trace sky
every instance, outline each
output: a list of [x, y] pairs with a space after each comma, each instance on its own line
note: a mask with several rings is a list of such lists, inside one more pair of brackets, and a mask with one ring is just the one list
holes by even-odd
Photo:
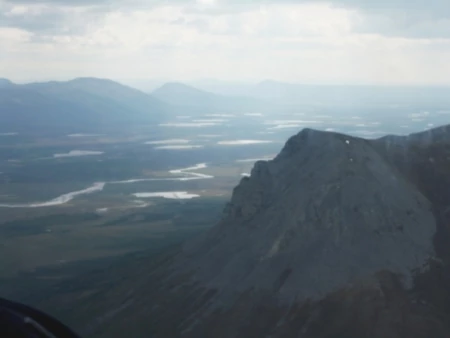
[[0, 76], [19, 82], [50, 80], [65, 80], [77, 77], [91, 76], [115, 79], [190, 81], [196, 79], [213, 78], [231, 81], [257, 82], [265, 79], [308, 84], [367, 84], [450, 85], [450, 0], [415, 1], [411, 0], [263, 0], [70, 0], [0, 0]]

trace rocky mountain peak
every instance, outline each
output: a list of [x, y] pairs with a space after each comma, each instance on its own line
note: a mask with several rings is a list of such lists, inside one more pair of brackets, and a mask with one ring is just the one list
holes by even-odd
[[[107, 337], [125, 328], [140, 327], [138, 333], [158, 337], [272, 337], [330, 338], [334, 337], [405, 338], [447, 337], [450, 330], [450, 294], [447, 290], [450, 277], [450, 212], [450, 128], [446, 127], [408, 136], [390, 136], [375, 140], [367, 140], [342, 134], [305, 129], [289, 139], [279, 154], [272, 161], [257, 161], [249, 177], [243, 178], [235, 189], [219, 223], [202, 237], [189, 243], [177, 253], [163, 258], [127, 289], [132, 291], [119, 304], [130, 304], [117, 322], [109, 321], [103, 336]], [[117, 297], [113, 288], [111, 298]]]
[[369, 141], [341, 134], [306, 129], [289, 139], [279, 155], [271, 161], [256, 162], [250, 177], [242, 179], [234, 191], [221, 222], [205, 240], [206, 245], [197, 246], [193, 261], [199, 283], [231, 292], [250, 289], [275, 290], [283, 299], [314, 299], [325, 295], [338, 287], [383, 269], [399, 273], [407, 283], [411, 283], [413, 270], [423, 265], [433, 254], [432, 238], [435, 231], [435, 220], [428, 200], [403, 177], [401, 173], [386, 160]]

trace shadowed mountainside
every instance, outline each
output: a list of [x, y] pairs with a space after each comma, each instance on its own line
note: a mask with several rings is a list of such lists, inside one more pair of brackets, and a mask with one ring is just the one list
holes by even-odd
[[0, 82], [0, 131], [53, 131], [58, 128], [68, 131], [97, 131], [104, 127], [122, 127], [140, 123], [150, 123], [161, 122], [168, 118], [167, 114], [171, 112], [171, 107], [148, 94], [120, 84], [110, 80], [91, 78], [79, 78], [65, 82], [51, 82], [17, 85], [5, 80]]

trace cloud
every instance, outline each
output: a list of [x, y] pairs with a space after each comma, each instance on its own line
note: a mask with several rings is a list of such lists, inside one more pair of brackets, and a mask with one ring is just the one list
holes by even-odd
[[450, 38], [450, 2], [445, 0], [433, 0], [432, 2], [420, 1], [397, 0], [389, 1], [385, 0], [379, 1], [345, 0], [335, 0], [331, 3], [337, 7], [341, 6], [347, 8], [351, 8], [359, 10], [361, 14], [361, 18], [354, 28], [356, 32], [365, 33], [375, 33], [387, 36], [398, 36], [410, 38]]
[[256, 8], [283, 6], [287, 5], [300, 7], [305, 4], [314, 5], [328, 5], [335, 8], [359, 12], [359, 20], [354, 22], [354, 31], [361, 33], [368, 33], [381, 34], [387, 36], [397, 36], [413, 38], [450, 38], [450, 0], [435, 0], [431, 3], [424, 1], [396, 0], [389, 1], [385, 0], [376, 1], [370, 0], [339, 0], [323, 1], [301, 0], [279, 0], [249, 1], [225, 0], [220, 2], [222, 6], [212, 6], [201, 8], [193, 6], [187, 7], [186, 12], [214, 16], [226, 15], [253, 11]]
[[[403, 0], [382, 0], [378, 1], [366, 0], [334, 0], [328, 1], [298, 0], [263, 0], [257, 1], [243, 0], [177, 0], [173, 1], [157, 0], [145, 1], [139, 0], [5, 0], [0, 0], [0, 26], [19, 28], [34, 32], [50, 32], [56, 35], [77, 33], [85, 30], [90, 21], [97, 20], [111, 12], [131, 13], [138, 11], [151, 11], [159, 8], [178, 7], [183, 15], [173, 19], [174, 24], [193, 26], [201, 30], [217, 27], [217, 25], [208, 25], [205, 18], [227, 16], [229, 22], [231, 14], [239, 15], [259, 11], [276, 10], [283, 7], [289, 7], [301, 12], [305, 6], [321, 8], [333, 9], [357, 13], [359, 18], [353, 21], [354, 32], [379, 34], [390, 36], [399, 36], [415, 38], [450, 38], [450, 1], [444, 0], [434, 0], [433, 3]], [[308, 11], [304, 12], [314, 16], [317, 24], [333, 26], [333, 23], [326, 22], [329, 18]], [[273, 12], [268, 14], [273, 17]]]
[[106, 5], [113, 3], [117, 3], [124, 2], [118, 0], [113, 2], [109, 0], [3, 0], [3, 4], [16, 5], [45, 5], [45, 6], [49, 5], [53, 5], [71, 7], [83, 7], [87, 6]]
[[410, 13], [406, 15], [399, 13], [396, 15], [367, 14], [361, 22], [355, 26], [355, 31], [362, 33], [375, 33], [387, 36], [395, 36], [413, 38], [417, 38], [450, 39], [450, 18], [441, 18], [425, 15], [425, 13]]
[[433, 13], [438, 16], [448, 15], [450, 12], [450, 3], [446, 0], [433, 0], [433, 2], [404, 0], [380, 0], [376, 1], [370, 0], [269, 0], [169, 0], [171, 1], [163, 0], [2, 0], [3, 3], [11, 5], [26, 5], [35, 4], [54, 5], [72, 7], [99, 6], [111, 6], [123, 8], [149, 7], [173, 5], [200, 5], [204, 10], [209, 9], [214, 11], [218, 8], [226, 8], [232, 6], [236, 9], [246, 9], [250, 6], [255, 6], [279, 4], [284, 5], [303, 4], [307, 3], [312, 4], [322, 3], [340, 7], [373, 11], [384, 11], [401, 10], [405, 12], [422, 12]]
[[368, 0], [334, 0], [330, 2], [336, 6], [340, 6], [348, 8], [360, 9], [375, 12], [389, 12], [393, 13], [400, 10], [404, 13], [415, 13], [413, 12], [431, 13], [436, 16], [446, 15], [450, 14], [450, 3], [445, 0], [421, 1], [399, 0], [380, 0], [376, 1]]
[[89, 27], [89, 21], [94, 19], [96, 13], [94, 10], [86, 7], [78, 7], [54, 6], [43, 4], [21, 5], [16, 5], [10, 6], [4, 3], [0, 3], [0, 27], [18, 28], [29, 32], [36, 35], [71, 35], [85, 32]]
[[329, 2], [309, 1], [191, 0], [179, 1], [71, 0], [0, 0], [0, 43], [2, 50], [0, 72], [14, 79], [41, 78], [44, 74], [50, 78], [62, 79], [79, 76], [94, 76], [114, 78], [159, 78], [182, 80], [204, 77], [214, 77], [232, 80], [237, 78], [254, 81], [266, 78], [311, 83], [449, 83], [450, 73], [444, 62], [450, 55], [450, 40], [449, 3], [437, 0], [427, 6], [402, 0], [377, 1], [336, 0]]

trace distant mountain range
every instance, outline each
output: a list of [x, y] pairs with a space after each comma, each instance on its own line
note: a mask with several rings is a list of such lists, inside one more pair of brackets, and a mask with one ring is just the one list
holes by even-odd
[[188, 107], [191, 109], [196, 109], [199, 111], [204, 111], [215, 112], [219, 111], [224, 112], [233, 112], [242, 113], [272, 109], [276, 108], [277, 105], [262, 98], [254, 98], [242, 96], [229, 96], [218, 94], [216, 94], [181, 83], [176, 83], [175, 82], [166, 84], [150, 93], [155, 97], [169, 104], [176, 106]]
[[445, 107], [450, 104], [450, 87], [446, 86], [387, 86], [365, 85], [308, 85], [296, 83], [289, 83], [272, 80], [265, 80], [254, 84], [246, 83], [237, 83], [215, 80], [193, 82], [197, 87], [218, 94], [240, 96], [257, 99], [261, 99], [278, 104], [292, 106], [334, 106], [353, 107], [358, 106], [363, 107], [372, 106], [411, 106], [424, 105]]
[[257, 84], [249, 82], [227, 81], [215, 79], [202, 79], [188, 82], [185, 83], [199, 89], [200, 89], [217, 94], [228, 96], [238, 96], [245, 95], [248, 91]]
[[396, 115], [424, 112], [432, 110], [439, 111], [447, 111], [450, 106], [450, 87], [440, 86], [421, 87], [417, 86], [381, 86], [359, 85], [307, 85], [267, 80], [254, 84], [222, 81], [206, 80], [195, 82], [196, 87], [180, 83], [168, 83], [150, 93], [157, 98], [173, 106], [187, 108], [191, 114], [207, 111], [216, 111], [240, 113], [255, 112], [266, 114], [280, 115], [284, 113], [294, 113], [319, 112], [337, 117], [348, 115], [378, 116], [386, 121], [396, 121]]
[[191, 115], [220, 112], [232, 112], [236, 113], [257, 112], [271, 110], [275, 111], [278, 106], [262, 99], [219, 95], [205, 91], [180, 83], [167, 83], [150, 94], [118, 83], [111, 80], [94, 78], [78, 78], [70, 81], [62, 82], [53, 81], [49, 82], [22, 84], [16, 84], [6, 79], [0, 79], [0, 132], [38, 131], [43, 132], [98, 131], [104, 128], [123, 128], [141, 123], [157, 124], [172, 118], [179, 113]]
[[197, 116], [207, 113], [232, 113], [236, 114], [257, 113], [280, 114], [284, 112], [298, 112], [306, 106], [310, 111], [325, 108], [326, 112], [338, 116], [359, 110], [363, 114], [380, 114], [389, 119], [393, 119], [392, 109], [414, 112], [427, 109], [447, 110], [450, 105], [450, 89], [446, 87], [390, 87], [368, 86], [316, 86], [285, 83], [267, 80], [254, 85], [223, 82], [210, 80], [197, 83], [217, 92], [200, 89], [186, 84], [174, 82], [166, 83], [149, 94], [107, 79], [87, 78], [80, 78], [64, 82], [50, 82], [23, 84], [15, 84], [8, 80], [0, 78], [0, 132], [40, 131], [47, 132], [85, 131], [90, 132], [99, 131], [105, 128], [125, 129], [129, 126], [144, 124], [157, 124], [171, 119], [177, 115]]
[[109, 80], [92, 78], [79, 78], [74, 80], [65, 82], [56, 82], [34, 83], [18, 85], [6, 80], [0, 80], [0, 131], [37, 131], [59, 129], [77, 131], [92, 131], [100, 128], [119, 125], [123, 127], [135, 123], [154, 123], [166, 120], [171, 110], [169, 106], [148, 94]]

